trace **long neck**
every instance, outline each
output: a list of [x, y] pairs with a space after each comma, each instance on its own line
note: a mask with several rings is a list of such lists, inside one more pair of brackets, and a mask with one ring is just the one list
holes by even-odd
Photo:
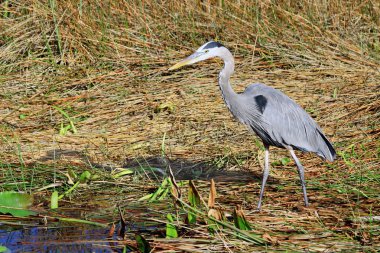
[[226, 50], [222, 57], [221, 57], [224, 61], [224, 68], [220, 71], [219, 75], [219, 79], [218, 81], [223, 98], [228, 108], [231, 110], [231, 101], [232, 103], [234, 97], [237, 96], [230, 84], [229, 80], [234, 71], [234, 59], [231, 53], [226, 49]]

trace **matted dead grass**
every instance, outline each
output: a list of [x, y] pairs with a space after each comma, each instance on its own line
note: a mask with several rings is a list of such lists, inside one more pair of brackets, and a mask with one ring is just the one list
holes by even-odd
[[[97, 5], [85, 2], [81, 9], [71, 1], [64, 4], [51, 4], [40, 1], [25, 1], [20, 4], [2, 4], [12, 18], [3, 18], [1, 35], [2, 93], [3, 146], [11, 152], [1, 152], [9, 160], [13, 156], [17, 157], [12, 147], [16, 143], [21, 144], [24, 157], [27, 161], [36, 161], [48, 151], [59, 149], [85, 152], [95, 159], [120, 161], [128, 157], [158, 155], [163, 135], [167, 134], [166, 143], [170, 156], [203, 160], [231, 153], [254, 153], [252, 146], [254, 137], [247, 137], [247, 130], [232, 120], [221, 99], [215, 80], [220, 64], [205, 64], [173, 73], [166, 70], [171, 63], [185, 56], [206, 40], [220, 38], [233, 51], [237, 61], [236, 75], [232, 78], [236, 89], [241, 91], [250, 83], [259, 81], [282, 90], [311, 112], [338, 148], [345, 142], [355, 143], [378, 138], [379, 102], [378, 97], [379, 64], [374, 51], [369, 49], [378, 47], [377, 26], [378, 5], [371, 2], [357, 6], [355, 0], [340, 7], [337, 2], [293, 5], [289, 1], [276, 5], [264, 1], [255, 7], [248, 2], [237, 4], [181, 4], [177, 2], [161, 6], [151, 2], [144, 3], [143, 8], [137, 3], [120, 3]], [[64, 117], [52, 105], [62, 107], [74, 120], [79, 133], [62, 136], [57, 134]], [[175, 111], [155, 113], [155, 108], [166, 103], [173, 104]], [[22, 113], [26, 119], [19, 119]], [[309, 13], [309, 18], [302, 13]]]

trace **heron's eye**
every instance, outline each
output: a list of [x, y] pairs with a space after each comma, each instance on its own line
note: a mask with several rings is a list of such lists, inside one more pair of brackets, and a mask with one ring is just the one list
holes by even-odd
[[209, 51], [210, 50], [205, 50], [204, 53], [208, 53]]

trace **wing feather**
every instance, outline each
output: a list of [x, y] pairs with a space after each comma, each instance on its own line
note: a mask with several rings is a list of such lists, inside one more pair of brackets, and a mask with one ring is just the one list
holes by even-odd
[[305, 110], [282, 92], [271, 87], [261, 84], [254, 84], [247, 87], [243, 94], [239, 94], [239, 105], [241, 112], [238, 119], [248, 125], [266, 144], [284, 148], [290, 146], [295, 149], [316, 153], [320, 156], [331, 161], [335, 159], [335, 151], [330, 143], [324, 135], [322, 131], [315, 121], [309, 116]]

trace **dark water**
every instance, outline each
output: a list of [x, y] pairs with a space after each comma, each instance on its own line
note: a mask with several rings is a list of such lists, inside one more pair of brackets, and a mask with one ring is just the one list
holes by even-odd
[[[113, 252], [122, 252], [125, 245], [125, 241], [123, 242], [118, 235], [120, 230], [120, 224], [117, 225], [112, 236], [109, 238], [110, 227], [106, 228], [101, 228], [89, 225], [79, 225], [56, 223], [56, 227], [33, 226], [29, 227], [3, 225], [0, 220], [0, 245], [8, 248], [12, 253], [17, 252], [84, 252], [94, 252], [98, 253]], [[126, 230], [126, 238], [134, 240], [136, 233], [154, 234], [159, 237], [163, 228], [163, 224], [141, 222], [137, 223], [128, 223]]]
[[72, 226], [68, 227], [50, 228], [40, 227], [24, 228], [13, 230], [2, 230], [0, 225], [0, 245], [7, 247], [12, 253], [15, 252], [110, 252], [121, 251], [122, 246], [115, 247], [113, 242], [116, 238], [112, 238], [111, 242], [107, 241], [107, 238], [109, 230], [104, 228], [84, 227], [80, 227]]

